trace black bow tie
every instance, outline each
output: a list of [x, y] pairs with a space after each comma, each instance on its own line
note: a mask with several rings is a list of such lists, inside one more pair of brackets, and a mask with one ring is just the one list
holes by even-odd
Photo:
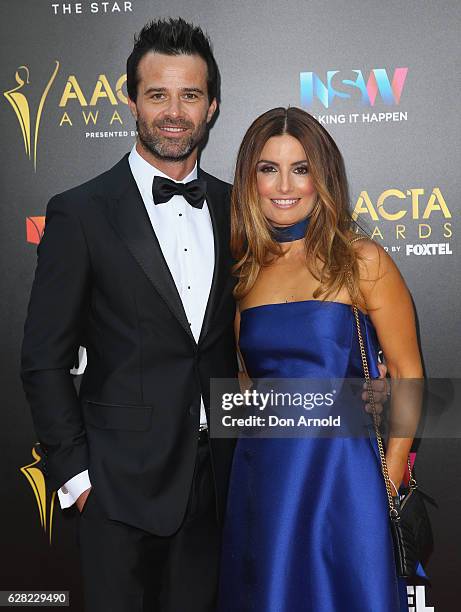
[[180, 183], [164, 177], [155, 176], [153, 181], [152, 192], [155, 205], [169, 201], [175, 195], [182, 195], [191, 206], [201, 209], [205, 200], [206, 190], [206, 182], [200, 179], [196, 179], [187, 183]]

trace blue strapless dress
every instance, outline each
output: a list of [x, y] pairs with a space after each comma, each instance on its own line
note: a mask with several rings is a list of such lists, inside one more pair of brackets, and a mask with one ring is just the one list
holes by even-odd
[[[240, 438], [236, 447], [231, 478], [226, 523], [224, 532], [219, 603], [219, 612], [408, 612], [406, 582], [396, 576], [388, 514], [388, 504], [375, 440], [371, 438]], [[240, 346], [249, 375], [255, 378], [364, 378], [354, 317], [351, 307], [341, 303], [309, 301], [265, 305], [247, 309], [241, 314]], [[366, 345], [371, 376], [378, 377], [377, 361], [378, 342], [370, 319], [361, 313], [360, 319]]]

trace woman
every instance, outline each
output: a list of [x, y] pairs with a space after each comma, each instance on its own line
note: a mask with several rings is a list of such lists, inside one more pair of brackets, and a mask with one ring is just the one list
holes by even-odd
[[[422, 369], [411, 299], [402, 277], [384, 249], [368, 239], [354, 241], [353, 224], [348, 209], [348, 188], [342, 156], [331, 137], [313, 117], [298, 108], [276, 108], [260, 116], [247, 131], [239, 150], [232, 200], [232, 245], [238, 282], [234, 291], [238, 305], [235, 324], [237, 341], [245, 368], [251, 378], [354, 378], [364, 376], [352, 303], [357, 303], [372, 378], [377, 376], [378, 345], [382, 348], [391, 378], [422, 378]], [[245, 612], [391, 612], [408, 610], [405, 582], [396, 575], [389, 524], [387, 498], [375, 440], [369, 437], [282, 439], [268, 438], [240, 438], [235, 452], [224, 539], [219, 612]], [[403, 478], [412, 438], [389, 438], [386, 453], [389, 475], [396, 493]]]

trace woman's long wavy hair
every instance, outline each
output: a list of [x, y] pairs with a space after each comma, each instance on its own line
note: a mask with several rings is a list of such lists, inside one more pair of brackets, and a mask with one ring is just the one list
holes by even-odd
[[238, 280], [234, 292], [235, 299], [240, 300], [251, 290], [262, 266], [266, 265], [282, 254], [281, 246], [274, 239], [270, 224], [262, 213], [257, 188], [257, 165], [265, 144], [271, 137], [289, 134], [300, 142], [306, 154], [308, 169], [318, 198], [313, 210], [305, 239], [307, 266], [319, 283], [313, 297], [325, 299], [335, 294], [348, 282], [347, 271], [352, 271], [352, 284], [348, 283], [354, 300], [359, 299], [358, 282], [358, 256], [350, 243], [351, 233], [354, 223], [349, 212], [349, 199], [347, 179], [343, 159], [336, 144], [326, 130], [308, 113], [295, 107], [279, 107], [268, 111], [256, 119], [245, 134], [238, 153], [231, 203], [231, 250], [236, 263], [232, 269]]

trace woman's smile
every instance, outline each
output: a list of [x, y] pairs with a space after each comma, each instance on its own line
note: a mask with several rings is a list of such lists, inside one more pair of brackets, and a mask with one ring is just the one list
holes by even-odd
[[275, 199], [271, 198], [271, 201], [275, 207], [284, 209], [291, 208], [297, 205], [301, 198], [279, 198]]

